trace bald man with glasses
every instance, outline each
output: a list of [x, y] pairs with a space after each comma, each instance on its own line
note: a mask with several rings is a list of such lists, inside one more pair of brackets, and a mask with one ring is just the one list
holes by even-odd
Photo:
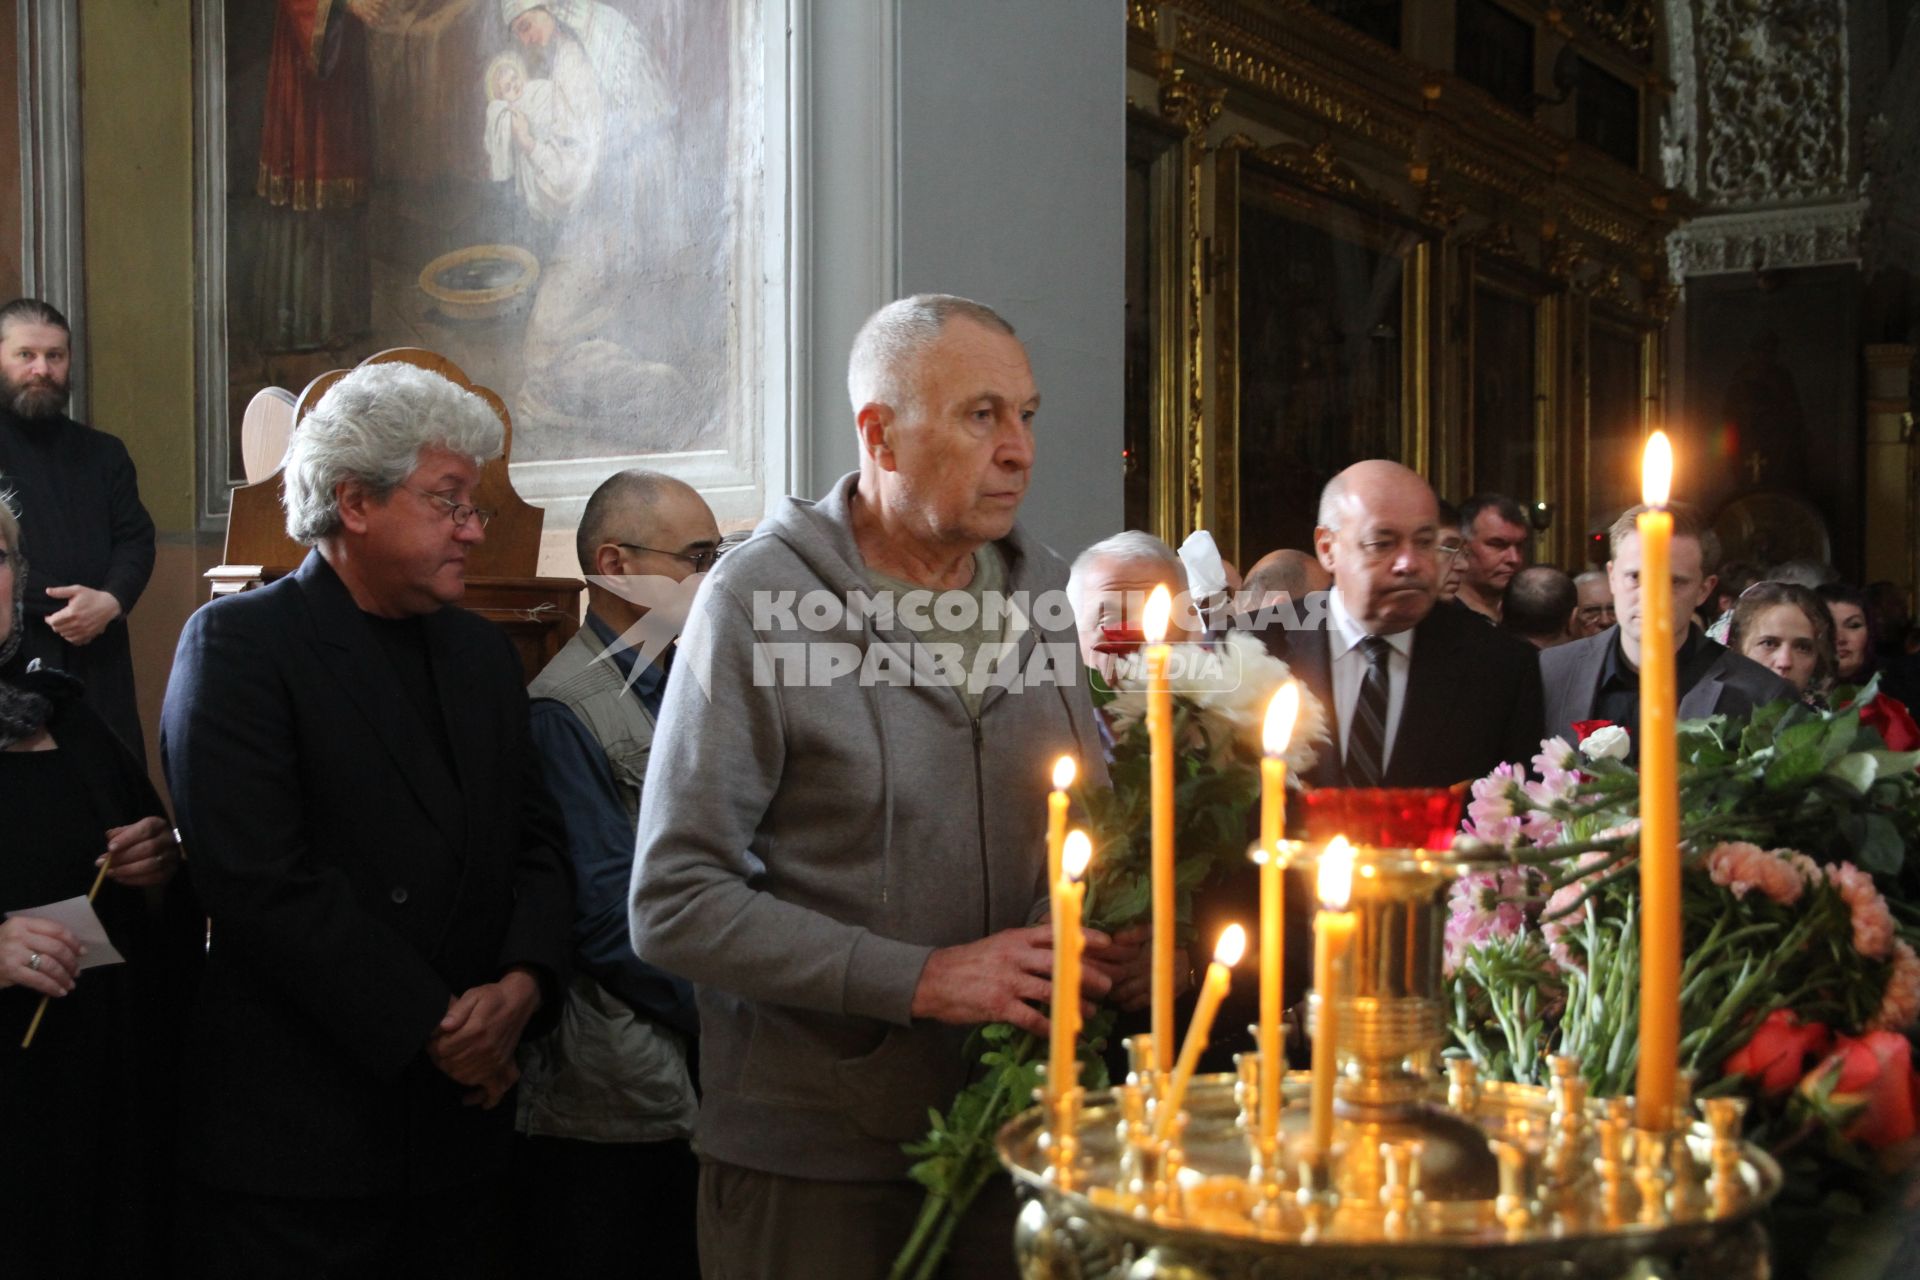
[[629, 1267], [632, 1205], [650, 1206], [649, 1275], [698, 1280], [694, 1229], [698, 1167], [689, 1141], [698, 1104], [688, 1066], [699, 1025], [690, 984], [637, 958], [628, 934], [627, 896], [635, 850], [635, 826], [678, 631], [701, 578], [717, 558], [720, 535], [711, 509], [693, 488], [664, 474], [630, 469], [610, 477], [589, 498], [576, 539], [576, 552], [589, 586], [586, 623], [531, 684], [533, 734], [547, 783], [563, 811], [575, 880], [574, 968], [560, 1025], [551, 1035], [522, 1049], [515, 1182], [521, 1203], [517, 1252], [522, 1275], [601, 1276]]

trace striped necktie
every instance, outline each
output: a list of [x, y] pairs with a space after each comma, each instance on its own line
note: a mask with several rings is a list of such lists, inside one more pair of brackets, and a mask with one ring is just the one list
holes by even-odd
[[1384, 638], [1367, 635], [1357, 645], [1369, 662], [1356, 699], [1346, 754], [1346, 781], [1352, 787], [1379, 787], [1384, 780], [1386, 760], [1385, 746], [1387, 713], [1389, 702], [1389, 656], [1392, 648]]

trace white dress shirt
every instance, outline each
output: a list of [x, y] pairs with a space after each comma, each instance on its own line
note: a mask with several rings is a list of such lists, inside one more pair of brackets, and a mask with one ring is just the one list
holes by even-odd
[[[1339, 730], [1341, 758], [1344, 763], [1358, 695], [1370, 663], [1358, 645], [1368, 635], [1347, 609], [1337, 582], [1328, 592], [1330, 625], [1328, 635], [1332, 688]], [[1383, 771], [1391, 760], [1406, 697], [1414, 632], [1410, 629], [1382, 637], [1391, 646], [1388, 658], [1389, 690], [1381, 762]]]

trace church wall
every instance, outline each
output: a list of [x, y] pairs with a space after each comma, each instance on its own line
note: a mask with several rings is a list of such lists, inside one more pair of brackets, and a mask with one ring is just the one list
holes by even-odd
[[1025, 0], [994, 0], [966, 5], [900, 6], [900, 291], [955, 291], [987, 301], [1005, 314], [1027, 343], [1043, 403], [1036, 430], [1037, 462], [1022, 522], [1066, 556], [1122, 527], [1125, 112], [1125, 29], [1112, 6], [1098, 4], [1033, 5]]
[[82, 109], [88, 358], [85, 370], [91, 422], [123, 438], [138, 468], [142, 495], [161, 532], [154, 576], [130, 623], [141, 714], [155, 771], [157, 720], [177, 636], [186, 616], [206, 598], [199, 571], [218, 559], [219, 540], [195, 534], [192, 176], [191, 7], [174, 0], [123, 0], [112, 5], [81, 5]]

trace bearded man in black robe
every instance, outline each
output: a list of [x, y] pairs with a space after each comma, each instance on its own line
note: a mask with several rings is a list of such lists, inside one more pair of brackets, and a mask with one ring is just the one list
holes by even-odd
[[25, 590], [23, 654], [79, 677], [86, 685], [84, 698], [144, 763], [144, 741], [136, 703], [127, 618], [148, 583], [154, 564], [154, 524], [139, 498], [134, 465], [120, 439], [71, 420], [65, 413], [70, 391], [70, 328], [59, 311], [38, 299], [19, 299], [0, 307], [0, 489], [10, 490], [32, 558]]

